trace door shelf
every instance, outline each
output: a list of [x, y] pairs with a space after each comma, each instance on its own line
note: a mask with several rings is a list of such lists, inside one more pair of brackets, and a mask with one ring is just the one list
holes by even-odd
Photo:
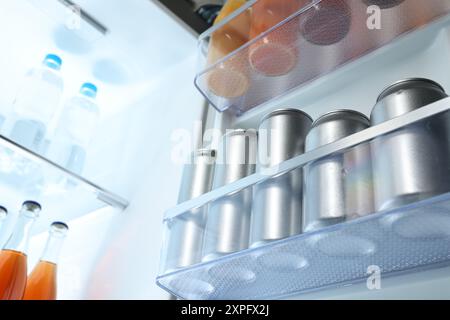
[[[69, 221], [107, 206], [123, 211], [128, 205], [127, 200], [73, 173], [37, 154], [26, 149], [3, 136], [0, 136], [0, 193], [2, 197], [0, 204], [8, 209], [11, 213], [5, 222], [6, 231], [11, 228], [17, 215], [18, 210], [24, 200], [35, 200], [42, 204], [43, 210], [40, 217], [35, 225], [34, 233], [39, 233], [47, 229], [52, 221]], [[5, 235], [2, 231], [1, 239]]]
[[[215, 108], [221, 112], [229, 109], [238, 116], [260, 105], [280, 97], [302, 86], [320, 78], [343, 66], [387, 45], [405, 34], [427, 25], [450, 12], [450, 3], [445, 0], [415, 1], [383, 1], [392, 5], [383, 7], [378, 13], [367, 8], [372, 0], [313, 0], [277, 1], [277, 6], [271, 7], [272, 0], [252, 0], [200, 36], [199, 43], [201, 61], [199, 65], [200, 69], [194, 81], [197, 88]], [[257, 21], [264, 21], [261, 25], [252, 24], [252, 16], [263, 17]], [[372, 27], [373, 19], [380, 18], [381, 28]]]
[[[356, 219], [350, 218], [340, 223], [280, 240], [264, 243], [254, 247], [226, 255], [219, 255], [213, 260], [200, 261], [205, 252], [193, 252], [197, 263], [181, 267], [177, 263], [183, 259], [183, 264], [187, 261], [185, 255], [174, 254], [167, 248], [175, 248], [170, 240], [172, 227], [188, 222], [190, 226], [189, 232], [203, 232], [203, 242], [215, 237], [206, 227], [206, 223], [199, 220], [198, 213], [203, 212], [207, 221], [210, 207], [223, 203], [228, 205], [248, 190], [255, 192], [257, 186], [267, 181], [283, 181], [285, 174], [314, 163], [352, 152], [355, 148], [391, 137], [410, 128], [431, 128], [438, 123], [450, 123], [450, 97], [306, 153], [264, 172], [260, 172], [183, 203], [166, 212], [164, 223], [166, 236], [162, 252], [162, 263], [157, 282], [160, 287], [183, 299], [275, 299], [322, 289], [359, 283], [368, 279], [368, 272], [381, 271], [382, 277], [450, 265], [450, 188], [446, 187], [435, 193], [401, 206], [373, 213]], [[436, 143], [443, 150], [450, 150], [450, 131], [440, 131], [442, 140]], [[443, 166], [439, 172], [445, 177], [444, 171], [450, 171], [450, 166]], [[343, 169], [343, 179], [351, 173]]]
[[355, 284], [367, 281], [369, 273], [379, 270], [384, 277], [450, 265], [450, 193], [396, 210], [376, 214], [357, 220], [326, 228], [320, 231], [299, 235], [254, 249], [250, 249], [223, 257], [211, 262], [201, 264], [163, 275], [158, 278], [158, 284], [166, 290], [183, 299], [274, 299], [326, 288]]

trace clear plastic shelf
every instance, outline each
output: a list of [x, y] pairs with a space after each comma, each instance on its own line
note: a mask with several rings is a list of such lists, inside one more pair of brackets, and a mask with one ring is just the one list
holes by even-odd
[[[40, 202], [43, 208], [42, 214], [36, 223], [34, 230], [37, 233], [46, 230], [52, 221], [69, 221], [107, 206], [123, 210], [128, 206], [127, 200], [69, 171], [37, 154], [26, 149], [5, 137], [0, 136], [0, 193], [2, 197], [0, 204], [5, 207], [12, 213], [16, 213], [24, 200], [34, 200]], [[14, 214], [5, 222], [9, 225], [14, 221]]]
[[[260, 172], [183, 203], [167, 212], [164, 221], [166, 233], [162, 254], [160, 274], [157, 279], [158, 285], [182, 299], [275, 299], [327, 288], [353, 284], [367, 281], [372, 266], [380, 267], [382, 277], [450, 265], [450, 130], [444, 129], [450, 126], [450, 97], [301, 155], [265, 172]], [[208, 217], [217, 214], [216, 207], [222, 208], [224, 224], [235, 225], [234, 219], [241, 214], [250, 214], [252, 220], [259, 210], [264, 210], [258, 191], [268, 186], [283, 190], [290, 173], [297, 169], [303, 168], [304, 183], [303, 194], [284, 195], [282, 199], [288, 201], [289, 197], [303, 197], [303, 215], [307, 209], [313, 212], [319, 208], [313, 203], [324, 200], [316, 197], [307, 198], [309, 187], [313, 183], [309, 175], [315, 166], [342, 161], [343, 170], [336, 170], [339, 179], [345, 187], [346, 197], [344, 202], [335, 202], [340, 211], [346, 210], [343, 218], [324, 226], [282, 239], [259, 242], [241, 236], [241, 231], [233, 233], [237, 239], [230, 237], [221, 224], [216, 228], [208, 228]], [[384, 191], [395, 184], [390, 171], [378, 170], [386, 164], [381, 159], [386, 146], [393, 146], [402, 138], [413, 139], [421, 135], [427, 136], [423, 144], [417, 144], [416, 159], [426, 159], [422, 179], [435, 179], [429, 189], [420, 193], [403, 194], [400, 202], [394, 203], [384, 197]], [[205, 242], [218, 240], [217, 229], [226, 237], [217, 241], [217, 255], [205, 254]], [[372, 166], [362, 165], [354, 153], [369, 150], [372, 155]], [[232, 241], [245, 241], [246, 250], [228, 250]], [[247, 207], [242, 203], [252, 197], [252, 210], [248, 213], [233, 209]], [[354, 209], [359, 206], [368, 208], [373, 201], [373, 210], [359, 213]], [[369, 191], [361, 197], [359, 191], [365, 188]], [[365, 164], [371, 159], [363, 157], [358, 158]], [[401, 165], [414, 167], [413, 161]], [[251, 228], [240, 227], [244, 230], [252, 234]], [[418, 156], [422, 152], [426, 157]]]
[[[344, 65], [383, 47], [401, 36], [426, 25], [450, 12], [450, 3], [445, 0], [415, 1], [328, 0], [252, 0], [200, 36], [199, 47], [201, 57], [200, 70], [195, 78], [195, 85], [214, 107], [221, 112], [229, 109], [238, 115], [324, 76]], [[377, 3], [382, 3], [379, 13], [369, 6]]]
[[447, 194], [390, 212], [380, 213], [358, 220], [327, 228], [318, 232], [296, 236], [257, 248], [230, 255], [210, 262], [166, 274], [158, 278], [158, 285], [179, 297], [186, 299], [273, 299], [320, 289], [358, 283], [367, 281], [369, 266], [379, 266], [383, 276], [390, 276], [396, 273], [410, 272], [450, 265], [450, 194]]

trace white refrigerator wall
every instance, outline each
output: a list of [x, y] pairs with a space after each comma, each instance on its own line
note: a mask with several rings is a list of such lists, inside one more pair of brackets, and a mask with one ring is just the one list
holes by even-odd
[[[99, 83], [103, 116], [101, 127], [90, 151], [87, 175], [103, 186], [110, 188], [130, 200], [131, 206], [124, 212], [106, 208], [69, 222], [70, 229], [61, 256], [58, 278], [60, 299], [148, 299], [167, 298], [168, 294], [156, 286], [155, 281], [158, 271], [163, 229], [162, 222], [164, 211], [176, 204], [183, 166], [180, 159], [172, 159], [173, 150], [191, 140], [193, 148], [196, 140], [194, 123], [202, 117], [204, 100], [192, 85], [197, 63], [197, 40], [151, 1], [145, 0], [79, 0], [79, 4], [108, 27], [111, 33], [85, 48], [76, 40], [61, 36], [51, 19], [46, 23], [48, 15], [39, 11], [50, 7], [59, 1], [45, 1], [44, 6], [35, 1], [18, 0], [14, 1], [0, 1], [0, 17], [8, 26], [25, 15], [30, 23], [23, 23], [14, 34], [3, 27], [0, 33], [10, 40], [10, 47], [5, 47], [4, 74], [0, 81], [0, 90], [7, 93], [0, 100], [3, 109], [9, 107], [26, 68], [40, 62], [45, 52], [55, 52], [65, 57], [65, 70], [63, 74], [68, 84], [68, 92], [74, 92], [79, 83], [85, 79], [92, 79]], [[46, 241], [46, 233], [31, 239], [29, 251], [29, 266], [30, 272], [38, 260]], [[41, 26], [37, 31], [29, 32], [37, 25]], [[40, 6], [36, 12], [36, 2]], [[62, 39], [69, 42], [61, 44]]]
[[[176, 132], [191, 132], [193, 140], [195, 136], [192, 124], [201, 118], [202, 105], [203, 101], [199, 94], [187, 85], [192, 79], [194, 60], [190, 59], [183, 64], [178, 66], [161, 79], [161, 90], [166, 93], [159, 98], [154, 96], [156, 104], [162, 106], [160, 113], [153, 114], [159, 121], [148, 136], [148, 147], [143, 148], [142, 156], [145, 157], [143, 169], [139, 179], [134, 181], [139, 188], [132, 198], [130, 207], [122, 214], [115, 216], [111, 222], [111, 228], [92, 274], [92, 278], [89, 282], [85, 297], [91, 299], [150, 299], [167, 298], [167, 294], [156, 286], [155, 281], [158, 272], [160, 251], [162, 243], [163, 231], [162, 219], [165, 211], [176, 204], [183, 166], [181, 162], [172, 160], [172, 153], [178, 141], [173, 139]], [[176, 87], [175, 93], [164, 88]]]

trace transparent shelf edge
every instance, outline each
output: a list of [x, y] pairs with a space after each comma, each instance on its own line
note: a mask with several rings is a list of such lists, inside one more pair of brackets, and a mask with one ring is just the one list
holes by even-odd
[[224, 196], [247, 188], [251, 186], [262, 182], [286, 172], [293, 170], [306, 164], [362, 143], [367, 142], [377, 137], [396, 130], [400, 128], [446, 111], [450, 109], [450, 97], [434, 103], [365, 130], [319, 148], [303, 154], [262, 172], [256, 173], [245, 178], [219, 188], [194, 199], [184, 202], [165, 212], [164, 220], [172, 219], [188, 211], [205, 205]]
[[[201, 263], [160, 275], [155, 279], [158, 286], [182, 299], [267, 299], [282, 298], [367, 282], [368, 276], [367, 271], [369, 266], [379, 266], [382, 277], [387, 278], [450, 266], [450, 231], [446, 229], [450, 224], [450, 192], [435, 197], [394, 209], [380, 212], [355, 220], [331, 226], [312, 232], [305, 233], [227, 255], [208, 262]], [[285, 257], [289, 257], [287, 265], [292, 266], [291, 258], [296, 255], [300, 258], [309, 259], [307, 263], [288, 272], [278, 265]], [[340, 254], [333, 254], [337, 244], [340, 248]], [[435, 229], [436, 225], [445, 222], [440, 229]], [[276, 261], [273, 265], [266, 261]], [[291, 285], [290, 289], [284, 288]]]
[[117, 195], [78, 175], [69, 171], [63, 167], [30, 150], [27, 149], [4, 136], [0, 134], [0, 145], [17, 153], [28, 159], [46, 166], [52, 167], [56, 170], [58, 170], [61, 175], [73, 180], [75, 180], [79, 182], [86, 188], [97, 195], [97, 199], [117, 209], [124, 210], [128, 207], [129, 203], [127, 200], [122, 197]]

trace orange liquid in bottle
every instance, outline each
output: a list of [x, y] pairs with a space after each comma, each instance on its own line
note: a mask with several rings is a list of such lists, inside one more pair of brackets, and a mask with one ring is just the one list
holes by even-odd
[[28, 279], [24, 296], [23, 300], [56, 300], [57, 288], [56, 281], [57, 283], [57, 265], [53, 263], [45, 261], [40, 261], [31, 274]]
[[0, 300], [18, 300], [22, 299], [26, 285], [27, 279], [27, 258], [25, 254], [16, 251], [8, 250], [2, 250], [0, 253]]

